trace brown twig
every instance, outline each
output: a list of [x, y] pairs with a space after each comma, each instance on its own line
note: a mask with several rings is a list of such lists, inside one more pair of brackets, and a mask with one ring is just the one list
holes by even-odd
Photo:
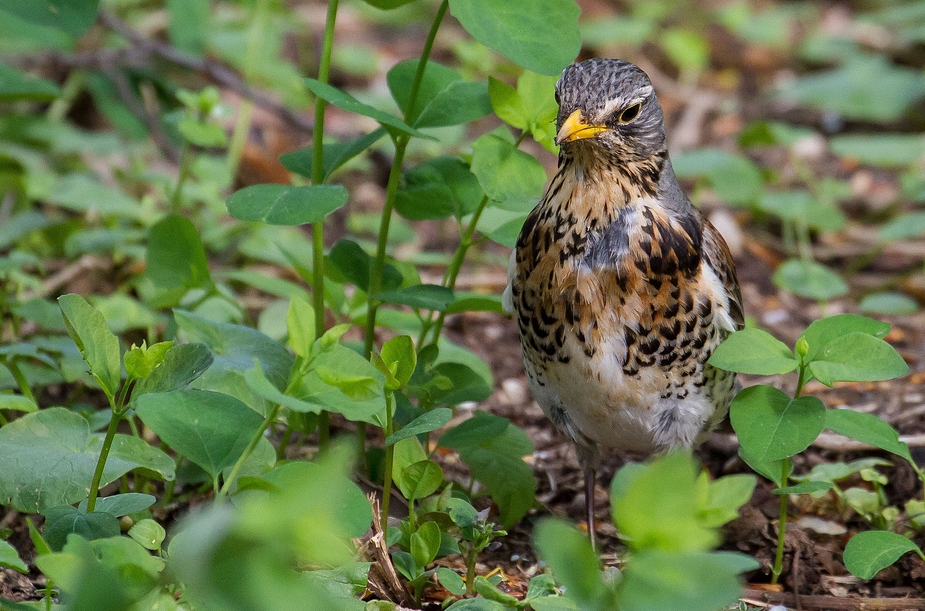
[[278, 115], [287, 125], [310, 132], [313, 128], [313, 123], [285, 106], [264, 92], [251, 87], [234, 71], [219, 63], [180, 50], [170, 45], [145, 36], [133, 29], [127, 24], [110, 12], [103, 10], [100, 14], [100, 20], [108, 27], [128, 40], [134, 45], [169, 62], [206, 74], [211, 80], [232, 90], [246, 98]]
[[[233, 70], [213, 60], [184, 52], [166, 43], [142, 35], [116, 16], [105, 10], [100, 12], [100, 21], [107, 27], [127, 39], [132, 44], [129, 48], [113, 50], [103, 49], [88, 52], [64, 53], [55, 51], [32, 55], [26, 55], [4, 58], [10, 63], [21, 66], [33, 66], [45, 64], [104, 71], [112, 78], [109, 70], [126, 67], [148, 67], [154, 57], [203, 74], [213, 82], [229, 89], [280, 117], [282, 121], [292, 128], [311, 133], [313, 126], [313, 121], [290, 109], [265, 92], [249, 85]], [[129, 108], [137, 115], [136, 108]], [[139, 115], [143, 120], [145, 115]]]
[[400, 580], [389, 555], [385, 535], [378, 518], [380, 510], [379, 501], [375, 494], [369, 494], [368, 499], [372, 508], [374, 518], [372, 522], [372, 532], [364, 541], [366, 555], [372, 560], [373, 564], [370, 569], [368, 587], [379, 599], [390, 600], [400, 605], [404, 603], [413, 604], [413, 599]]
[[[916, 610], [925, 611], [925, 599], [917, 598], [859, 598], [839, 597], [823, 595], [801, 595], [799, 599], [804, 610], [859, 611], [899, 611]], [[797, 604], [795, 596], [791, 593], [770, 592], [752, 589], [746, 589], [743, 598], [745, 602], [756, 604], [784, 605], [789, 608], [795, 608]]]

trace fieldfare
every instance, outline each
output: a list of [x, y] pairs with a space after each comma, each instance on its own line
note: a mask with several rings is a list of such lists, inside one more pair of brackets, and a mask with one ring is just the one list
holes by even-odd
[[557, 116], [558, 169], [542, 199], [526, 220], [511, 258], [505, 302], [518, 321], [524, 365], [533, 395], [547, 416], [574, 443], [585, 475], [588, 528], [594, 542], [593, 497], [600, 445], [627, 451], [655, 452], [678, 447], [689, 447], [702, 440], [726, 413], [736, 390], [735, 374], [716, 369], [706, 362], [717, 345], [730, 333], [743, 327], [742, 301], [730, 252], [722, 237], [683, 193], [668, 158], [663, 113], [648, 76], [635, 64], [613, 59], [590, 59], [565, 68], [556, 86]]

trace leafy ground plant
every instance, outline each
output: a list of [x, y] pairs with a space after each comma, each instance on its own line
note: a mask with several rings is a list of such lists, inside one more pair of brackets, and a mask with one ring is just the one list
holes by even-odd
[[[735, 333], [714, 352], [709, 362], [715, 366], [740, 373], [776, 376], [797, 370], [798, 378], [793, 398], [775, 387], [763, 385], [749, 387], [738, 394], [730, 407], [730, 420], [741, 444], [740, 455], [752, 468], [776, 484], [780, 502], [777, 552], [772, 570], [772, 583], [777, 583], [782, 567], [788, 495], [810, 493], [833, 488], [831, 481], [807, 480], [790, 487], [793, 466], [790, 458], [806, 449], [825, 428], [907, 459], [921, 480], [924, 474], [912, 458], [908, 446], [899, 440], [897, 432], [887, 423], [873, 415], [846, 409], [828, 409], [818, 398], [802, 395], [805, 384], [813, 378], [828, 386], [841, 382], [886, 380], [906, 374], [909, 366], [883, 338], [890, 330], [890, 325], [857, 315], [843, 314], [816, 321], [801, 334], [794, 351], [761, 329], [749, 328]], [[894, 533], [872, 531], [861, 540], [866, 545], [860, 553], [857, 543], [845, 550], [846, 565], [851, 571], [860, 570], [868, 578], [897, 559]], [[869, 559], [863, 570], [859, 568], [859, 556]], [[883, 545], [882, 553], [870, 554], [878, 543]]]

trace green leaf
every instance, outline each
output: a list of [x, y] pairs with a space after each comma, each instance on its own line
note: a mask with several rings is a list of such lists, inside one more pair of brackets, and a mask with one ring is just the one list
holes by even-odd
[[195, 383], [199, 389], [212, 390], [235, 396], [262, 414], [266, 413], [266, 402], [248, 389], [243, 374], [254, 366], [254, 359], [258, 360], [267, 378], [279, 389], [285, 388], [294, 360], [284, 345], [247, 326], [216, 322], [195, 314], [181, 310], [174, 310], [175, 320], [191, 341], [203, 343], [210, 348], [214, 356], [214, 363]]
[[824, 231], [840, 231], [848, 221], [837, 207], [821, 204], [809, 191], [793, 190], [789, 191], [774, 192], [768, 191], [761, 194], [758, 204], [761, 209], [771, 213], [786, 221], [801, 223], [809, 228]]
[[789, 373], [798, 367], [799, 362], [787, 346], [765, 331], [755, 328], [747, 328], [731, 334], [718, 346], [707, 362], [717, 368], [740, 373], [762, 375], [773, 375]]
[[487, 196], [502, 208], [514, 210], [532, 209], [542, 192], [546, 179], [545, 171], [538, 161], [528, 153], [518, 150], [511, 141], [496, 131], [483, 135], [473, 143], [472, 171]]
[[683, 72], [696, 72], [707, 67], [710, 57], [710, 51], [706, 37], [700, 32], [682, 28], [671, 28], [663, 32], [659, 38], [660, 44], [673, 63]]
[[165, 392], [184, 389], [207, 370], [213, 362], [212, 354], [206, 345], [199, 343], [173, 345], [164, 356], [163, 362], [147, 377], [138, 382], [132, 392], [132, 400], [146, 393], [155, 392]]
[[523, 431], [510, 423], [507, 419], [476, 410], [473, 417], [441, 436], [439, 445], [456, 449], [461, 459], [470, 467], [473, 477], [483, 483], [500, 510], [499, 517], [501, 524], [507, 527], [519, 521], [533, 505], [535, 482], [532, 470], [523, 460], [523, 456], [531, 454], [534, 449], [533, 444]]
[[413, 59], [401, 62], [392, 67], [387, 74], [387, 83], [390, 91], [400, 109], [405, 113], [406, 119], [413, 127], [438, 127], [464, 124], [482, 118], [492, 111], [486, 83], [467, 82], [454, 70], [432, 61], [427, 62], [419, 88], [413, 115], [408, 116], [408, 110], [412, 85], [418, 66], [419, 60]]
[[[32, 101], [37, 102], [45, 102], [53, 100], [62, 94], [60, 90], [53, 82], [43, 79], [29, 76], [10, 66], [0, 62], [0, 102]], [[0, 0], [1, 7], [5, 0]]]
[[897, 455], [914, 464], [908, 445], [904, 442], [900, 441], [898, 433], [890, 424], [872, 414], [853, 411], [855, 410], [847, 409], [827, 409], [825, 427], [837, 433]]
[[23, 2], [19, 0], [0, 0], [0, 10], [7, 11], [16, 15], [22, 19], [29, 22], [58, 29], [74, 36], [80, 36], [89, 29], [96, 19], [98, 4], [99, 0], [48, 0]]
[[749, 205], [755, 202], [763, 189], [763, 181], [760, 169], [748, 158], [715, 148], [704, 148], [683, 153], [672, 157], [672, 166], [679, 178], [695, 178], [702, 177], [706, 179], [721, 199], [731, 204]]
[[383, 302], [404, 305], [417, 309], [423, 309], [435, 311], [445, 311], [454, 300], [454, 295], [452, 290], [444, 286], [432, 284], [419, 284], [402, 288], [398, 290], [380, 293], [373, 296]]
[[34, 412], [38, 410], [38, 406], [35, 401], [27, 397], [21, 395], [5, 394], [0, 394], [0, 410], [7, 410], [27, 412]]
[[915, 238], [925, 234], [925, 212], [919, 212], [900, 215], [881, 226], [878, 231], [878, 238], [883, 241], [890, 241], [903, 240]]
[[354, 97], [327, 84], [314, 79], [306, 78], [304, 82], [307, 88], [317, 96], [343, 110], [372, 118], [384, 126], [405, 134], [431, 140], [435, 139], [411, 127], [395, 116], [358, 101]]
[[[792, 475], [793, 467], [792, 461], [788, 459], [776, 460], [759, 460], [752, 456], [742, 447], [740, 447], [738, 453], [744, 462], [753, 470], [767, 479], [773, 482], [779, 487], [784, 485], [789, 477]], [[784, 477], [783, 470], [785, 464], [787, 468], [786, 478]]]
[[166, 530], [159, 524], [151, 519], [143, 519], [133, 525], [127, 534], [135, 541], [147, 549], [156, 552], [160, 550], [162, 544], [166, 537]]
[[573, 0], [511, 0], [501, 3], [491, 0], [450, 0], [450, 9], [453, 15], [478, 42], [500, 53], [520, 66], [541, 74], [558, 75], [568, 64], [572, 63], [580, 51], [581, 41], [578, 25], [579, 7]]
[[403, 439], [436, 430], [446, 425], [452, 418], [453, 412], [450, 408], [439, 407], [427, 412], [416, 418], [396, 432], [386, 438], [385, 445], [391, 445]]
[[176, 215], [169, 215], [153, 226], [149, 233], [146, 259], [147, 265], [147, 274], [158, 287], [169, 290], [185, 290], [208, 287], [212, 283], [205, 251], [197, 229], [187, 218]]
[[920, 134], [906, 134], [890, 133], [888, 134], [845, 134], [832, 137], [829, 141], [829, 146], [834, 154], [866, 164], [887, 168], [899, 168], [911, 166], [921, 161], [925, 154], [925, 141]]
[[[466, 592], [465, 583], [458, 573], [448, 568], [444, 567], [439, 567], [436, 574], [439, 583], [449, 592], [457, 596], [462, 596]], [[20, 572], [26, 572], [26, 569]]]
[[[37, 513], [54, 506], [72, 504], [87, 496], [87, 489], [94, 473], [102, 443], [102, 435], [91, 435], [87, 421], [79, 415], [62, 408], [48, 408], [22, 417], [0, 428], [0, 452], [4, 457], [4, 477], [0, 479], [0, 503], [11, 506], [24, 513]], [[105, 485], [133, 469], [144, 468], [158, 474], [165, 479], [173, 479], [173, 461], [164, 453], [140, 440], [117, 434], [104, 470], [100, 486]]]
[[209, 31], [210, 11], [209, 0], [168, 0], [166, 4], [169, 19], [168, 30], [171, 43], [180, 50], [193, 54], [201, 55], [210, 32]]
[[183, 118], [177, 125], [177, 129], [185, 141], [196, 146], [208, 148], [221, 147], [225, 146], [228, 141], [227, 135], [221, 126], [196, 119], [188, 116]]
[[409, 336], [403, 335], [392, 338], [383, 345], [380, 356], [389, 373], [397, 383], [397, 387], [391, 390], [396, 390], [406, 385], [409, 381], [416, 367], [417, 357], [413, 341]]
[[852, 332], [827, 342], [821, 352], [815, 355], [808, 368], [815, 378], [827, 386], [831, 386], [837, 382], [875, 381], [892, 379], [907, 374], [910, 368], [892, 346], [883, 340], [862, 332]]
[[142, 346], [133, 346], [125, 353], [124, 360], [127, 375], [129, 378], [140, 379], [147, 378], [163, 362], [167, 352], [173, 345], [173, 341], [162, 342], [156, 343], [148, 347], [143, 339]]
[[108, 327], [101, 313], [95, 309], [80, 295], [68, 294], [57, 298], [62, 312], [69, 335], [76, 345], [90, 368], [90, 373], [111, 400], [115, 395], [121, 382], [121, 358], [118, 340]]
[[807, 342], [808, 350], [803, 362], [808, 363], [815, 359], [828, 344], [833, 340], [848, 334], [856, 332], [863, 333], [879, 338], [885, 337], [889, 333], [891, 326], [887, 323], [854, 314], [839, 314], [814, 321], [801, 335], [799, 339]]
[[718, 533], [702, 521], [698, 510], [697, 467], [691, 457], [682, 452], [665, 456], [648, 465], [630, 464], [615, 475], [611, 487], [611, 502], [614, 522], [631, 547], [637, 550], [660, 549], [678, 552], [710, 549], [719, 542]]
[[601, 575], [598, 559], [591, 546], [586, 534], [578, 532], [574, 527], [559, 519], [551, 518], [542, 518], [536, 525], [534, 532], [534, 543], [539, 555], [549, 567], [555, 577], [566, 589], [570, 598], [574, 599], [582, 609], [602, 609], [607, 608], [604, 604], [610, 597]]
[[[322, 169], [322, 181], [326, 181], [331, 174], [350, 160], [369, 148], [387, 133], [384, 128], [378, 128], [370, 133], [350, 141], [323, 143]], [[298, 150], [282, 154], [279, 158], [280, 163], [288, 170], [309, 179], [312, 177], [312, 168], [314, 151], [312, 145]]]
[[141, 207], [138, 201], [117, 188], [105, 186], [94, 176], [78, 173], [70, 173], [59, 178], [51, 184], [45, 197], [52, 203], [67, 209], [96, 216], [110, 216], [134, 220], [139, 218]]
[[433, 561], [439, 549], [441, 540], [441, 535], [439, 526], [435, 522], [430, 521], [422, 523], [417, 531], [411, 535], [410, 541], [411, 545], [411, 554], [418, 566], [423, 569]]
[[868, 580], [874, 578], [878, 572], [896, 562], [900, 557], [909, 552], [915, 551], [922, 555], [921, 551], [916, 544], [906, 537], [892, 532], [875, 530], [862, 532], [851, 538], [845, 547], [844, 554], [844, 563], [849, 572], [862, 579]]
[[422, 499], [436, 492], [443, 482], [443, 469], [431, 460], [424, 460], [407, 466], [400, 473], [397, 483], [403, 495], [410, 501]]
[[867, 313], [893, 315], [911, 314], [917, 311], [919, 306], [916, 300], [902, 293], [894, 292], [880, 292], [867, 295], [863, 298], [859, 304], [860, 311]]
[[490, 384], [486, 382], [485, 378], [467, 365], [454, 362], [445, 362], [435, 366], [434, 371], [437, 375], [442, 376], [452, 382], [446, 387], [438, 387], [429, 389], [429, 399], [436, 405], [457, 405], [461, 403], [482, 401], [490, 396], [493, 391]]
[[[0, 539], [0, 567], [11, 569], [26, 575], [29, 571], [28, 565], [20, 558], [18, 552], [11, 544], [4, 540]], [[0, 599], [1, 604], [4, 599]]]
[[346, 346], [336, 344], [315, 357], [313, 366], [302, 380], [302, 384], [296, 390], [296, 396], [306, 402], [324, 406], [329, 411], [341, 414], [348, 419], [354, 421], [375, 422], [374, 418], [385, 408], [385, 400], [383, 392], [385, 377], [374, 365]]
[[[139, 512], [146, 509], [155, 503], [156, 499], [154, 496], [148, 494], [134, 493], [123, 493], [105, 497], [98, 498], [95, 509], [96, 512], [107, 513], [117, 517]], [[85, 499], [79, 503], [78, 509], [85, 513], [88, 505], [88, 499]]]
[[617, 597], [620, 609], [628, 611], [653, 611], [669, 609], [683, 609], [687, 611], [713, 611], [731, 606], [740, 597], [741, 585], [737, 571], [721, 554], [702, 552], [671, 552], [660, 549], [644, 549], [633, 557], [633, 562], [629, 564], [618, 587]]
[[300, 297], [294, 297], [290, 299], [286, 317], [286, 324], [288, 331], [288, 343], [295, 353], [303, 358], [308, 357], [315, 339], [315, 322], [314, 309], [308, 301]]
[[480, 597], [458, 600], [448, 607], [446, 611], [510, 611], [511, 607], [498, 602]]
[[[369, 289], [370, 277], [374, 263], [373, 258], [365, 252], [361, 246], [352, 240], [343, 239], [339, 241], [331, 248], [328, 258], [332, 265], [351, 282], [366, 293]], [[388, 292], [399, 287], [401, 283], [401, 275], [394, 266], [386, 264], [383, 274], [382, 283], [383, 292]]]
[[799, 484], [776, 489], [772, 490], [772, 493], [777, 495], [790, 494], [807, 494], [829, 490], [833, 488], [834, 484], [830, 482], [816, 481], [807, 481]]
[[[810, 74], [797, 79], [780, 92], [779, 96], [789, 101], [793, 101], [816, 108], [837, 113], [845, 118], [884, 122], [899, 119], [911, 105], [925, 98], [925, 84], [916, 70], [898, 67], [881, 55], [853, 53], [840, 67]], [[882, 94], [886, 91], [892, 92], [888, 97]]]
[[130, 608], [135, 601], [140, 601], [157, 588], [160, 574], [164, 567], [164, 560], [153, 556], [138, 543], [127, 537], [116, 536], [88, 541], [81, 537], [70, 537], [60, 553], [48, 554], [37, 558], [36, 564], [48, 578], [56, 584], [75, 608], [113, 611]]
[[327, 215], [343, 206], [348, 201], [348, 191], [341, 185], [319, 185], [297, 186], [274, 184], [260, 184], [240, 189], [227, 199], [227, 207], [230, 215], [242, 221], [262, 221], [272, 225], [294, 226], [309, 223], [321, 222]]
[[53, 551], [59, 551], [63, 548], [70, 534], [76, 534], [88, 540], [115, 537], [121, 533], [117, 518], [109, 513], [97, 512], [85, 513], [69, 505], [51, 507], [44, 512], [45, 518], [44, 537]]
[[781, 264], [775, 271], [772, 277], [774, 282], [778, 287], [804, 297], [825, 301], [844, 295], [848, 292], [848, 287], [844, 280], [836, 273], [814, 261], [807, 261], [796, 259], [790, 259]]
[[363, 0], [368, 4], [382, 10], [389, 10], [397, 8], [415, 1], [417, 0]]
[[196, 390], [185, 390], [165, 393], [147, 394], [139, 398], [136, 409], [138, 416], [169, 446], [208, 472], [214, 480], [222, 470], [235, 462], [262, 423], [261, 416], [235, 398], [221, 393]]
[[489, 580], [479, 574], [475, 579], [475, 589], [478, 594], [488, 600], [492, 600], [510, 607], [516, 607], [519, 599], [496, 588]]
[[756, 484], [756, 479], [753, 475], [745, 474], [728, 475], [709, 482], [706, 473], [701, 473], [698, 483], [699, 489], [706, 488], [706, 496], [698, 502], [698, 519], [702, 525], [713, 528], [721, 526], [739, 517], [739, 510], [751, 497]]
[[803, 451], [813, 442], [825, 426], [826, 408], [819, 399], [809, 396], [792, 399], [778, 389], [763, 384], [742, 390], [735, 398], [730, 407], [730, 420], [743, 449], [758, 461], [769, 461], [787, 458]]
[[484, 195], [478, 181], [465, 163], [457, 157], [439, 156], [428, 160], [406, 171], [404, 175], [404, 184], [397, 193], [395, 206], [399, 214], [411, 220], [433, 220], [445, 218], [453, 214], [459, 220], [475, 211]]

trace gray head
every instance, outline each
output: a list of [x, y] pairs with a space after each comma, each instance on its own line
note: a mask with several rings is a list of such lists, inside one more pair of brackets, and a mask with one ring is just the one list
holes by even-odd
[[561, 146], [561, 155], [569, 155], [579, 148], [602, 147], [605, 154], [619, 162], [638, 161], [665, 153], [666, 145], [663, 113], [648, 76], [637, 65], [621, 60], [597, 58], [574, 64], [564, 70], [556, 86], [556, 100], [559, 105], [557, 120], [557, 141]]

